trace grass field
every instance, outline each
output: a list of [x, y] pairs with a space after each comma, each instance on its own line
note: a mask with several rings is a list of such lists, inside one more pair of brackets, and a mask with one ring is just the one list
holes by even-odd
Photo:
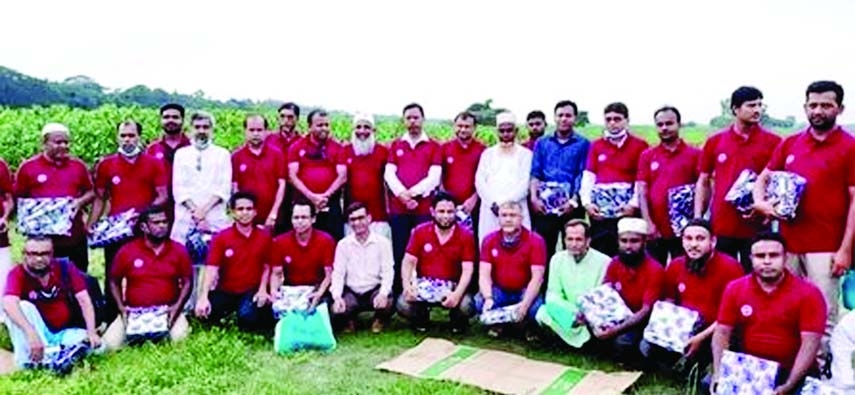
[[[512, 339], [489, 339], [481, 326], [474, 325], [468, 335], [453, 336], [441, 326], [418, 336], [408, 329], [405, 322], [396, 317], [384, 333], [376, 335], [364, 330], [351, 334], [337, 335], [338, 347], [333, 353], [306, 352], [287, 357], [274, 354], [271, 340], [257, 335], [242, 334], [232, 327], [208, 328], [192, 321], [193, 331], [186, 341], [176, 344], [146, 345], [101, 356], [90, 356], [68, 376], [60, 378], [44, 372], [20, 371], [10, 376], [0, 377], [0, 394], [27, 394], [38, 388], [38, 394], [338, 394], [481, 394], [486, 392], [474, 387], [446, 382], [419, 379], [375, 370], [374, 366], [416, 345], [426, 336], [446, 338], [457, 343], [514, 352], [534, 359], [551, 361], [586, 369], [616, 370], [615, 364], [596, 356], [579, 354], [566, 347], [559, 348]], [[627, 393], [653, 395], [682, 393], [681, 387], [667, 377], [645, 374]], [[103, 276], [103, 259], [101, 250], [91, 250], [90, 271], [98, 277]], [[13, 234], [13, 256], [19, 260], [22, 240]], [[11, 349], [4, 325], [0, 331], [0, 348]]]

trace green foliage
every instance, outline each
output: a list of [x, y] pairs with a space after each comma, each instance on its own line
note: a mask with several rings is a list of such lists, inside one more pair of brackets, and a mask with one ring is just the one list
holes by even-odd
[[[727, 126], [733, 122], [734, 118], [730, 104], [730, 99], [722, 99], [720, 102], [720, 114], [710, 120], [710, 125], [717, 128], [722, 128]], [[769, 128], [788, 130], [794, 128], [796, 125], [796, 120], [794, 116], [788, 116], [784, 119], [780, 119], [772, 117], [764, 110], [760, 123]]]

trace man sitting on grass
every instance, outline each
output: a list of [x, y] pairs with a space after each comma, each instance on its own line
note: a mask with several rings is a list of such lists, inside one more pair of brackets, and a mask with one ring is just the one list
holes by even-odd
[[30, 237], [24, 244], [24, 263], [16, 266], [9, 272], [3, 299], [3, 307], [7, 316], [6, 323], [14, 353], [14, 364], [16, 368], [39, 367], [50, 348], [67, 347], [73, 358], [83, 355], [88, 349], [100, 349], [102, 341], [96, 329], [96, 313], [83, 277], [76, 267], [67, 261], [61, 262], [54, 259], [52, 240], [45, 237]]
[[[167, 324], [166, 333], [171, 340], [176, 341], [186, 337], [190, 329], [186, 318], [182, 310], [193, 288], [193, 270], [189, 255], [184, 247], [169, 238], [169, 223], [166, 206], [157, 205], [146, 208], [138, 217], [138, 226], [142, 236], [127, 243], [118, 250], [108, 276], [110, 287], [109, 292], [113, 293], [120, 315], [108, 328], [104, 336], [104, 341], [107, 348], [113, 350], [120, 348], [126, 340], [128, 326], [138, 324], [129, 320], [143, 319], [143, 310], [155, 310], [159, 321], [165, 317]], [[140, 334], [145, 337], [155, 334], [141, 329]], [[122, 283], [127, 281], [123, 292]], [[133, 329], [132, 337], [138, 333]]]
[[[430, 307], [440, 306], [449, 310], [452, 333], [461, 333], [468, 327], [469, 319], [473, 314], [472, 299], [466, 292], [472, 277], [475, 254], [475, 240], [473, 234], [456, 223], [456, 206], [452, 197], [444, 192], [438, 192], [433, 198], [431, 212], [433, 219], [432, 223], [419, 224], [413, 231], [408, 244], [400, 273], [404, 290], [397, 301], [398, 312], [409, 320], [414, 330], [424, 332], [428, 329]], [[416, 281], [412, 281], [415, 271]]]
[[[536, 337], [536, 327], [535, 316], [543, 301], [540, 291], [544, 276], [546, 260], [546, 248], [542, 237], [522, 227], [522, 205], [516, 201], [502, 203], [499, 207], [498, 214], [501, 229], [487, 235], [481, 248], [479, 276], [479, 293], [475, 298], [476, 307], [482, 314], [492, 309], [515, 305], [515, 322], [526, 324], [526, 339], [532, 342]], [[487, 333], [492, 337], [498, 337], [504, 328], [500, 325], [493, 325]]]

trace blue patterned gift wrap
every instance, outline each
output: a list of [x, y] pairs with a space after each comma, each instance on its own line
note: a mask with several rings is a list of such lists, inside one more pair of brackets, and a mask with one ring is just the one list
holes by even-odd
[[111, 244], [119, 243], [134, 236], [134, 227], [139, 214], [135, 209], [131, 209], [124, 212], [111, 216], [100, 219], [94, 226], [93, 231], [88, 238], [90, 248], [101, 248]]
[[721, 395], [773, 395], [778, 368], [778, 363], [746, 354], [725, 350], [722, 356], [721, 365], [716, 394]]
[[633, 187], [632, 183], [619, 182], [615, 183], [609, 183], [595, 184], [592, 189], [591, 198], [592, 204], [597, 207], [601, 215], [605, 218], [616, 218], [620, 216], [623, 208], [630, 202], [633, 194]]
[[458, 206], [456, 211], [456, 215], [457, 223], [471, 231], [473, 230], [472, 217], [463, 210], [462, 206]]
[[694, 211], [694, 206], [695, 184], [684, 185], [673, 187], [668, 190], [668, 211], [671, 228], [674, 233], [677, 237], [681, 236], [683, 230], [688, 224], [693, 217]]
[[812, 377], [806, 377], [805, 382], [799, 395], [845, 395], [844, 391], [840, 389], [833, 387], [831, 384], [824, 382]]
[[518, 318], [517, 309], [520, 306], [517, 304], [496, 308], [483, 312], [479, 317], [480, 322], [484, 325], [492, 325], [510, 323], [516, 322]]
[[743, 213], [747, 213], [751, 211], [753, 206], [753, 197], [752, 192], [758, 175], [753, 171], [749, 169], [745, 169], [740, 174], [729, 190], [724, 200], [734, 205], [739, 212]]
[[277, 319], [281, 318], [284, 314], [299, 311], [307, 311], [310, 303], [309, 295], [316, 289], [312, 286], [280, 286], [280, 297], [273, 303], [272, 308], [274, 315]]
[[551, 181], [550, 181], [548, 182], [540, 183], [538, 188], [537, 195], [544, 204], [547, 213], [551, 214], [562, 215], [560, 208], [566, 204], [572, 197], [570, 193], [571, 189], [571, 184]]
[[775, 212], [779, 217], [791, 220], [795, 218], [798, 205], [806, 184], [807, 180], [803, 177], [791, 172], [783, 171], [772, 171], [766, 189], [766, 197], [773, 205]]
[[664, 301], [656, 301], [653, 307], [648, 324], [644, 331], [643, 335], [644, 339], [651, 343], [677, 353], [683, 353], [687, 344], [700, 320], [700, 316], [696, 311]]
[[86, 344], [80, 343], [70, 345], [58, 345], [48, 346], [44, 348], [42, 361], [36, 363], [26, 362], [25, 367], [33, 369], [47, 369], [57, 374], [64, 375], [70, 373], [75, 363], [87, 355], [90, 349]]
[[453, 292], [456, 285], [456, 283], [452, 281], [424, 277], [415, 279], [416, 292], [417, 300], [428, 303], [441, 303], [447, 295]]
[[192, 264], [195, 266], [205, 265], [205, 261], [208, 253], [209, 246], [213, 236], [210, 232], [201, 231], [194, 227], [188, 231], [185, 242], [185, 246], [191, 258]]
[[627, 306], [617, 291], [609, 284], [604, 284], [592, 289], [578, 298], [578, 302], [581, 311], [590, 327], [601, 330], [605, 330], [619, 324], [632, 316], [632, 312]]
[[170, 308], [166, 305], [143, 307], [128, 307], [126, 336], [143, 335], [165, 334], [169, 332], [168, 316]]
[[73, 198], [19, 198], [17, 201], [17, 224], [20, 234], [34, 236], [70, 236], [75, 213], [73, 207]]

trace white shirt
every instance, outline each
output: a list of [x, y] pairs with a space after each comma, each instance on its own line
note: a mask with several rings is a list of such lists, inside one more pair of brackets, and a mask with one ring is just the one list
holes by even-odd
[[492, 213], [491, 208], [493, 203], [501, 204], [508, 201], [520, 202], [522, 208], [523, 226], [529, 229], [531, 228], [527, 199], [529, 192], [531, 164], [533, 155], [530, 150], [516, 143], [510, 152], [503, 151], [501, 147], [497, 145], [488, 148], [483, 152], [476, 171], [475, 180], [476, 190], [481, 200], [479, 225], [480, 243], [488, 235], [499, 228], [498, 218]]
[[181, 204], [190, 199], [196, 207], [204, 206], [214, 195], [223, 200], [208, 212], [206, 219], [214, 232], [224, 229], [231, 225], [231, 221], [226, 212], [226, 207], [230, 197], [232, 176], [231, 155], [225, 148], [212, 144], [207, 149], [200, 151], [192, 145], [178, 149], [174, 157], [172, 187], [175, 204], [175, 221], [170, 238], [183, 244], [187, 233], [193, 225], [192, 213]]
[[345, 287], [359, 294], [363, 294], [379, 286], [379, 295], [390, 295], [395, 274], [392, 247], [391, 242], [386, 238], [371, 232], [364, 244], [360, 243], [354, 234], [348, 235], [337, 244], [334, 259], [330, 292], [335, 299], [341, 296]]

